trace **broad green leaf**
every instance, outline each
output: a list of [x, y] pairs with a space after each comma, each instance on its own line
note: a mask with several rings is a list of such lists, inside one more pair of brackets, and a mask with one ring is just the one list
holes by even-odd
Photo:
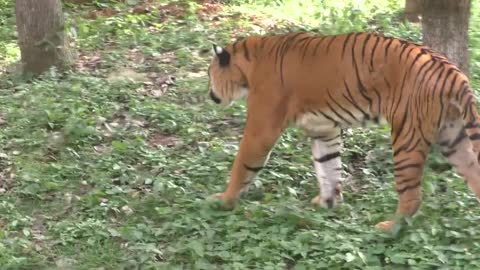
[[204, 247], [202, 243], [197, 240], [193, 240], [188, 243], [188, 247], [192, 249], [199, 257], [203, 257], [204, 255]]

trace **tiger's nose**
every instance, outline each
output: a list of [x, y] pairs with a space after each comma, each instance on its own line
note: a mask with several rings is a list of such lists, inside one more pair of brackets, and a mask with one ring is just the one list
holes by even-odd
[[213, 91], [210, 91], [209, 93], [210, 97], [216, 104], [220, 104], [221, 103], [221, 99], [217, 97]]

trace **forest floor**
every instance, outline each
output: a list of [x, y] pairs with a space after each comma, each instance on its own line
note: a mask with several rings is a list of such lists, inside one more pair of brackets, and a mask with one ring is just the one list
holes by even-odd
[[[434, 148], [430, 157], [423, 184], [424, 201], [417, 216], [393, 234], [380, 233], [373, 226], [378, 222], [392, 217], [398, 201], [393, 186], [393, 168], [388, 127], [346, 130], [343, 151], [345, 186], [344, 202], [333, 210], [316, 209], [309, 201], [318, 191], [310, 153], [310, 141], [299, 130], [291, 128], [280, 139], [267, 166], [233, 211], [221, 211], [205, 198], [223, 190], [245, 122], [245, 101], [226, 108], [217, 107], [208, 97], [206, 69], [211, 58], [212, 43], [223, 45], [246, 35], [303, 30], [326, 34], [367, 31], [418, 41], [421, 37], [419, 25], [400, 21], [403, 0], [345, 1], [222, 1], [227, 3], [192, 1], [127, 0], [120, 3], [110, 0], [96, 0], [94, 5], [65, 5], [67, 27], [78, 56], [74, 69], [66, 74], [53, 69], [39, 78], [29, 79], [14, 73], [19, 54], [16, 40], [13, 1], [0, 0], [0, 255], [0, 269], [318, 269], [328, 267], [335, 269], [480, 269], [480, 207], [474, 196]], [[480, 90], [480, 3], [473, 3], [470, 41], [473, 85]]]

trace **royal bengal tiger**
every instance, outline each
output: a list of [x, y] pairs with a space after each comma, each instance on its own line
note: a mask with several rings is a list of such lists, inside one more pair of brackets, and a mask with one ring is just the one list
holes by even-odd
[[[217, 195], [226, 207], [233, 207], [235, 202], [265, 164], [276, 141], [285, 129], [292, 124], [303, 129], [313, 142], [312, 149], [314, 164], [320, 192], [311, 202], [331, 209], [342, 198], [341, 171], [341, 128], [364, 126], [369, 122], [378, 123], [385, 121], [390, 125], [393, 151], [395, 185], [399, 196], [397, 214], [409, 217], [415, 214], [421, 204], [421, 180], [430, 145], [434, 143], [439, 145], [442, 153], [465, 180], [471, 190], [480, 198], [480, 166], [478, 160], [480, 149], [480, 120], [473, 91], [466, 76], [443, 55], [427, 47], [399, 39], [371, 33], [354, 33], [329, 36], [314, 36], [307, 33], [291, 33], [282, 35], [254, 36], [235, 42], [224, 48], [214, 44], [214, 56], [208, 69], [209, 79], [209, 95], [215, 103], [226, 105], [237, 99], [247, 96], [247, 118], [243, 137], [235, 160], [226, 191]], [[377, 228], [390, 231], [395, 223], [394, 219], [378, 223]]]

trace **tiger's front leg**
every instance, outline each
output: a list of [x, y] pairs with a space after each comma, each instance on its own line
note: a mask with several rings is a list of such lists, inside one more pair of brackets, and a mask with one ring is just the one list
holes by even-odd
[[222, 199], [224, 207], [230, 209], [234, 207], [235, 203], [243, 191], [246, 191], [250, 183], [253, 182], [255, 177], [264, 166], [268, 160], [271, 151], [275, 143], [280, 136], [284, 129], [285, 120], [280, 112], [274, 110], [276, 106], [267, 106], [263, 105], [255, 106], [254, 101], [249, 100], [246, 126], [243, 137], [241, 141], [239, 150], [235, 159], [226, 190], [222, 193], [216, 194], [217, 197]]
[[222, 193], [215, 195], [223, 200], [223, 203], [226, 208], [233, 208], [237, 199], [238, 199], [243, 191], [246, 191], [250, 183], [254, 181], [255, 177], [264, 166], [269, 158], [270, 152], [276, 139], [265, 134], [265, 138], [261, 139], [255, 137], [247, 133], [241, 142], [239, 151], [235, 159], [228, 183], [227, 189]]

